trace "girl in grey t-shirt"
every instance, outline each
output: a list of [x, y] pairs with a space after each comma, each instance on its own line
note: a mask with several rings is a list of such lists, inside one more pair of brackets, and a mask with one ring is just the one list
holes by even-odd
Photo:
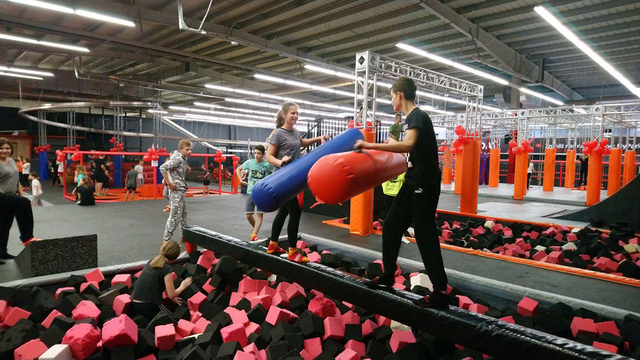
[[[306, 147], [324, 139], [328, 139], [327, 135], [322, 136], [310, 139], [302, 139], [297, 131], [294, 127], [298, 119], [298, 106], [294, 103], [286, 101], [276, 115], [276, 130], [272, 133], [268, 150], [266, 160], [278, 170], [295, 160], [301, 156], [301, 147]], [[299, 254], [296, 247], [301, 211], [297, 197], [294, 197], [286, 202], [284, 206], [279, 209], [273, 222], [269, 246], [266, 253], [278, 255], [287, 252], [278, 246], [278, 240], [283, 227], [285, 219], [289, 216], [289, 220], [287, 230], [289, 248], [288, 255], [288, 260], [305, 263], [310, 260], [306, 257]]]

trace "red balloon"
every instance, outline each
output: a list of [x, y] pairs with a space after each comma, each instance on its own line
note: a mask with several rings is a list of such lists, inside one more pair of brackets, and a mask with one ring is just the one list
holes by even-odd
[[216, 151], [216, 156], [222, 156], [222, 152], [219, 150]]
[[611, 149], [607, 148], [604, 148], [603, 154], [606, 155], [610, 155], [611, 153]]
[[529, 140], [526, 140], [526, 139], [521, 142], [523, 143], [521, 143], [524, 148], [527, 148], [530, 144]]
[[517, 142], [515, 140], [511, 140], [509, 143], [509, 147], [511, 148], [515, 148], [517, 146]]
[[600, 145], [603, 147], [608, 145], [609, 143], [608, 139], [603, 139], [600, 141]]
[[597, 140], [591, 140], [589, 143], [589, 147], [594, 148], [598, 145], [598, 144]]
[[465, 129], [462, 125], [458, 125], [457, 127], [456, 125], [455, 131], [454, 129], [456, 135], [461, 136], [465, 134]]
[[589, 147], [585, 147], [584, 149], [583, 147], [583, 152], [585, 155], [589, 155], [591, 153], [592, 149]]
[[522, 148], [520, 147], [514, 147], [513, 149], [512, 147], [512, 152], [517, 155], [518, 153], [519, 155], [522, 151]]
[[159, 156], [155, 154], [151, 156], [151, 159], [155, 161], [157, 161], [159, 158]]
[[108, 141], [113, 144], [115, 141], [115, 140], [116, 139], [112, 138]]
[[143, 161], [146, 162], [150, 162], [151, 158], [149, 155], [144, 155], [143, 157]]
[[530, 146], [526, 148], [526, 150], [528, 153], [532, 153], [534, 152], [534, 148]]
[[56, 155], [60, 156], [58, 155], [61, 155], [63, 153], [62, 150], [57, 150], [55, 151]]

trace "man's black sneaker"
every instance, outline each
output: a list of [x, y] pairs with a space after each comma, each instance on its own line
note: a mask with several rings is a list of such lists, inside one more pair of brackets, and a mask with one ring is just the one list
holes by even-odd
[[428, 295], [413, 302], [416, 305], [421, 307], [437, 309], [449, 309], [448, 299], [448, 295], [441, 292], [435, 292], [430, 295]]

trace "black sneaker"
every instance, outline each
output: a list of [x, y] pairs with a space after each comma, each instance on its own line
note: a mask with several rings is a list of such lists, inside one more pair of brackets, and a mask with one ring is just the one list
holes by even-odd
[[7, 260], [15, 259], [17, 257], [15, 256], [7, 253], [5, 254], [1, 256], [0, 255], [0, 259]]
[[373, 279], [368, 279], [363, 281], [363, 284], [368, 287], [373, 289], [382, 286], [387, 287], [391, 287], [395, 284], [394, 278], [390, 277], [386, 277], [383, 275], [381, 276], [376, 277]]
[[428, 295], [413, 302], [416, 305], [421, 307], [437, 309], [449, 309], [448, 294], [444, 294], [440, 292], [435, 292], [430, 295]]

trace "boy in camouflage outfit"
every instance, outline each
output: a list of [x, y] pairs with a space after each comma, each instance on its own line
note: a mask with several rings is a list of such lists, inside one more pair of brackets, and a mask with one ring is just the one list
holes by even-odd
[[170, 240], [179, 223], [182, 230], [187, 224], [187, 212], [185, 200], [185, 196], [188, 186], [186, 182], [187, 164], [187, 159], [191, 152], [192, 143], [187, 140], [181, 140], [178, 145], [178, 149], [174, 151], [168, 160], [160, 166], [160, 171], [169, 190], [170, 212], [166, 225], [163, 240], [166, 241]]

